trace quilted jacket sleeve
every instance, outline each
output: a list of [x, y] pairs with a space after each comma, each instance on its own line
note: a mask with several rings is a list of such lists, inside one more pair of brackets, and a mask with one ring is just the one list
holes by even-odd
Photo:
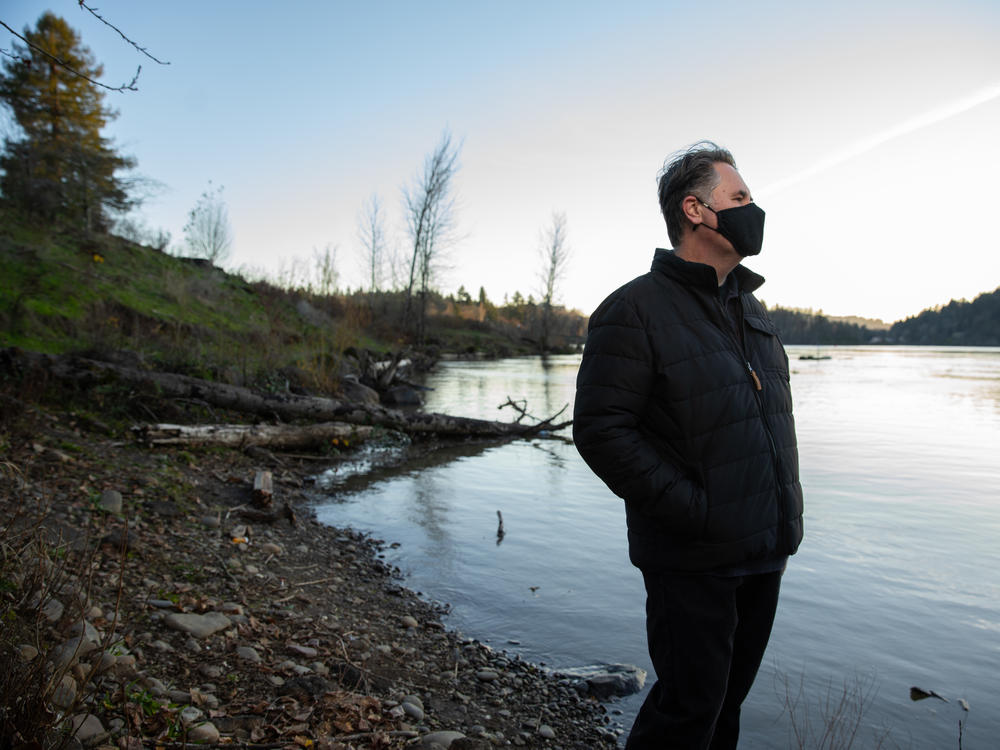
[[592, 316], [586, 345], [577, 380], [573, 430], [575, 444], [584, 460], [615, 494], [623, 498], [634, 510], [657, 519], [671, 532], [691, 537], [700, 535], [706, 516], [706, 499], [702, 486], [675, 460], [670, 460], [668, 447], [653, 434], [643, 421], [656, 375], [647, 332], [629, 300], [611, 297]]

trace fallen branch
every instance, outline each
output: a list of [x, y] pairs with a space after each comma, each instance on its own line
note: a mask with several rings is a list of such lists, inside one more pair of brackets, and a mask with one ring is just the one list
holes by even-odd
[[25, 352], [15, 348], [0, 350], [0, 370], [24, 373], [36, 367], [58, 379], [86, 386], [100, 385], [115, 380], [149, 389], [161, 396], [202, 400], [217, 407], [289, 421], [343, 422], [355, 425], [374, 426], [400, 431], [415, 436], [510, 438], [529, 437], [543, 431], [554, 431], [570, 425], [571, 421], [553, 423], [562, 411], [533, 425], [499, 422], [429, 413], [408, 414], [378, 405], [345, 402], [339, 399], [281, 394], [261, 394], [242, 387], [171, 373], [151, 371], [67, 355], [53, 355]]

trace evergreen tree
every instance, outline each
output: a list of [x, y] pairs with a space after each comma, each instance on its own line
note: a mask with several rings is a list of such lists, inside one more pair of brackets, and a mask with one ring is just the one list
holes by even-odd
[[134, 160], [118, 155], [101, 132], [107, 122], [118, 115], [103, 104], [104, 93], [97, 85], [68, 70], [67, 66], [94, 80], [104, 71], [65, 20], [49, 12], [43, 13], [34, 31], [25, 28], [24, 35], [31, 46], [14, 44], [16, 56], [5, 60], [0, 80], [0, 98], [8, 106], [21, 130], [20, 137], [5, 138], [0, 163], [0, 190], [5, 201], [38, 218], [48, 221], [63, 220], [90, 230], [105, 231], [109, 226], [108, 210], [125, 210], [131, 205], [124, 180], [115, 174], [134, 165]]

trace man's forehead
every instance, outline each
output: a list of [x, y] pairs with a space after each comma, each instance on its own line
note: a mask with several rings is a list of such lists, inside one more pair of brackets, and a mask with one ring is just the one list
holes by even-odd
[[739, 173], [732, 165], [724, 162], [715, 162], [715, 168], [720, 177], [720, 181], [716, 188], [728, 194], [733, 193], [743, 193], [749, 195], [750, 191], [748, 187]]

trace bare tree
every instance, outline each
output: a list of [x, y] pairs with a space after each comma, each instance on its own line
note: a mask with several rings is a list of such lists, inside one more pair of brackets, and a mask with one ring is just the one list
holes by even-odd
[[233, 237], [227, 207], [222, 197], [223, 187], [221, 186], [213, 190], [210, 182], [209, 187], [202, 195], [196, 205], [189, 213], [187, 222], [184, 228], [184, 233], [190, 252], [197, 257], [205, 258], [214, 264], [218, 264], [227, 257], [231, 248]]
[[337, 246], [331, 247], [328, 242], [323, 251], [313, 248], [314, 270], [316, 284], [315, 292], [322, 296], [329, 296], [336, 292], [339, 279], [339, 273], [336, 267]]
[[126, 214], [118, 217], [112, 226], [111, 233], [116, 235], [136, 244], [145, 245], [161, 252], [166, 252], [172, 238], [170, 232], [162, 228], [154, 229], [148, 226], [141, 216], [130, 214]]
[[[439, 264], [441, 253], [454, 238], [455, 220], [455, 204], [452, 192], [452, 181], [459, 167], [458, 160], [460, 146], [453, 147], [450, 133], [445, 131], [437, 147], [425, 160], [423, 171], [416, 176], [412, 185], [403, 189], [404, 205], [408, 231], [412, 245], [403, 324], [415, 330], [418, 341], [422, 341], [425, 333], [427, 296]], [[419, 308], [415, 314], [413, 300], [415, 288], [419, 296]]]
[[542, 312], [541, 323], [540, 348], [543, 353], [548, 349], [553, 319], [552, 303], [556, 300], [561, 282], [564, 278], [571, 252], [567, 244], [567, 222], [565, 213], [553, 211], [551, 222], [542, 232], [539, 252], [541, 263], [541, 269], [539, 275]]
[[386, 235], [384, 223], [384, 214], [379, 196], [373, 193], [364, 204], [358, 217], [358, 238], [361, 243], [363, 253], [362, 258], [364, 271], [367, 278], [370, 292], [375, 293], [379, 290], [383, 280], [387, 260]]

